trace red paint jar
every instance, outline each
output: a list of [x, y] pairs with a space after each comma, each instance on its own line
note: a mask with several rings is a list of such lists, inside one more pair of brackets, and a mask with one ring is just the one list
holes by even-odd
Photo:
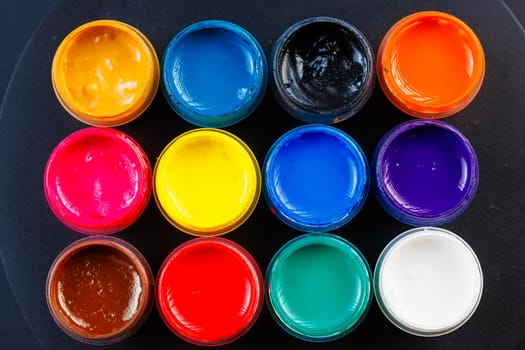
[[84, 238], [71, 244], [60, 253], [51, 266], [46, 283], [46, 300], [52, 318], [63, 331], [77, 341], [93, 345], [106, 345], [122, 341], [137, 331], [149, 316], [153, 302], [153, 288], [154, 278], [148, 263], [139, 251], [130, 244], [120, 239], [113, 237], [98, 236]]
[[176, 335], [187, 342], [203, 346], [215, 346], [227, 344], [239, 338], [253, 326], [260, 313], [264, 297], [263, 278], [257, 263], [245, 249], [233, 242], [223, 238], [212, 237], [193, 239], [174, 249], [168, 256], [162, 265], [157, 277], [156, 296], [158, 310], [167, 327]]

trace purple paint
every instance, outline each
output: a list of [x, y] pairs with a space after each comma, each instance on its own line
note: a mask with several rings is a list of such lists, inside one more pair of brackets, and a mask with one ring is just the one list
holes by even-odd
[[450, 221], [463, 212], [470, 203], [477, 189], [479, 174], [477, 159], [474, 150], [468, 140], [455, 128], [443, 122], [432, 120], [413, 120], [399, 125], [388, 132], [379, 143], [374, 154], [374, 190], [380, 203], [388, 213], [400, 221], [414, 226], [425, 225], [439, 225]]

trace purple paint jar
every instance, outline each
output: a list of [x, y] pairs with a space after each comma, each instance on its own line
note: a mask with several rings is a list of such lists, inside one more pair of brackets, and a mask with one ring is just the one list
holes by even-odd
[[466, 137], [455, 128], [443, 122], [434, 120], [413, 120], [401, 124], [390, 130], [381, 140], [375, 150], [372, 161], [373, 181], [373, 190], [380, 204], [391, 216], [404, 223], [415, 226], [431, 225], [436, 226], [451, 221], [463, 212], [471, 202], [477, 189], [479, 178], [479, 169], [475, 151]]

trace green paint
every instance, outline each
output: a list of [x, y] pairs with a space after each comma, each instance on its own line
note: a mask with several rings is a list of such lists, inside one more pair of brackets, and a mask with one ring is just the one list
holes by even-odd
[[371, 272], [365, 259], [355, 246], [338, 236], [331, 234], [305, 234], [289, 242], [278, 251], [270, 264], [267, 274], [268, 297], [270, 310], [277, 321], [283, 328], [298, 338], [313, 341], [326, 341], [335, 339], [345, 335], [356, 327], [364, 317], [371, 303]]

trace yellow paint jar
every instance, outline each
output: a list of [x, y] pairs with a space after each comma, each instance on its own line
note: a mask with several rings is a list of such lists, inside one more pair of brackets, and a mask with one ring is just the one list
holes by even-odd
[[227, 233], [240, 226], [252, 213], [257, 203], [261, 189], [261, 175], [258, 163], [250, 148], [236, 136], [224, 130], [208, 128], [190, 130], [178, 136], [167, 145], [157, 160], [154, 172], [154, 197], [161, 212], [170, 223], [180, 230], [195, 236], [214, 236]]
[[151, 103], [156, 94], [160, 78], [159, 61], [153, 46], [147, 38], [137, 29], [125, 23], [113, 20], [97, 20], [85, 24], [72, 31], [60, 44], [55, 54], [52, 65], [52, 81], [54, 90], [59, 101], [66, 111], [81, 122], [95, 126], [118, 126], [133, 120], [143, 113]]

